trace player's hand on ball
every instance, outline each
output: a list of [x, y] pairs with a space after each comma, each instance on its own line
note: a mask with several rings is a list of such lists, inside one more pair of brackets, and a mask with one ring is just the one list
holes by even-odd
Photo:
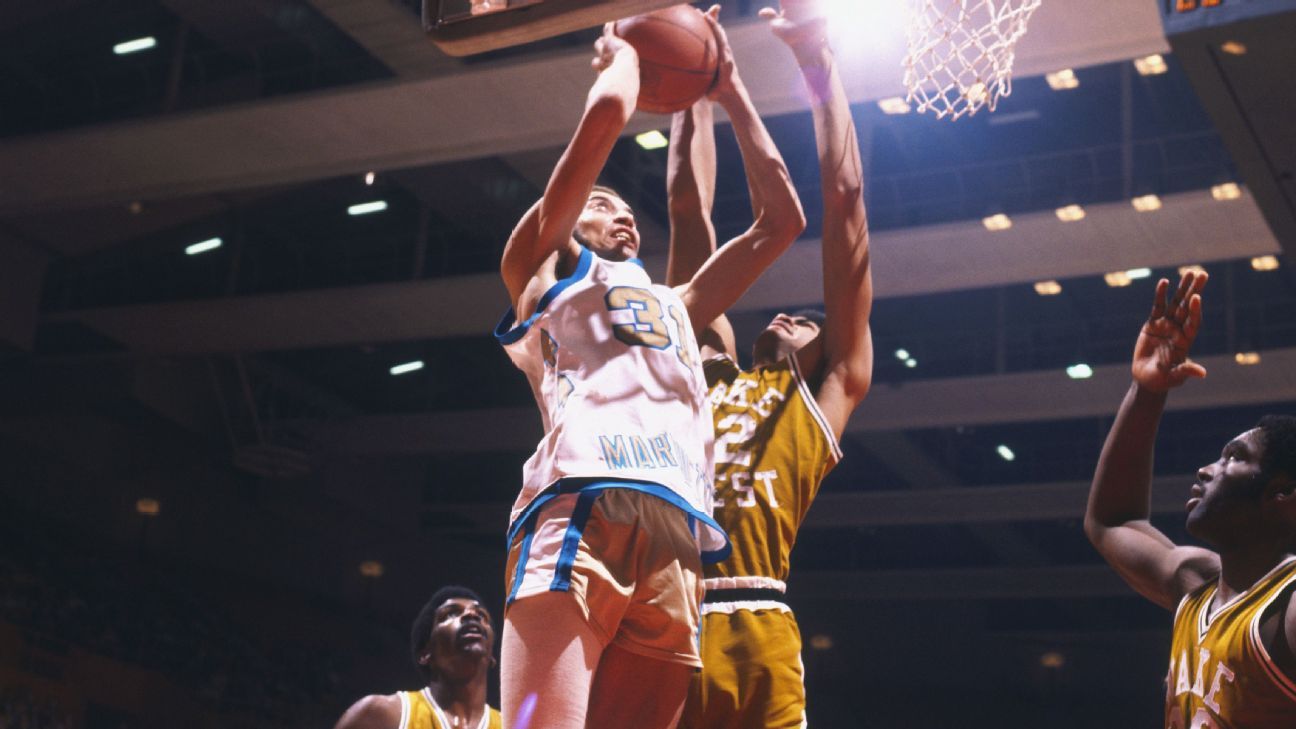
[[708, 98], [722, 103], [728, 98], [732, 98], [737, 92], [740, 82], [734, 56], [725, 31], [718, 19], [721, 6], [717, 4], [712, 6], [704, 15], [716, 38], [718, 61], [717, 77], [712, 89], [708, 94]]
[[627, 51], [633, 53], [635, 49], [615, 33], [615, 23], [605, 23], [602, 36], [594, 44], [595, 56], [591, 63], [592, 67], [600, 73], [610, 66], [618, 53]]
[[1132, 377], [1144, 389], [1156, 392], [1163, 392], [1183, 384], [1187, 379], [1206, 377], [1206, 369], [1187, 357], [1200, 327], [1202, 317], [1200, 292], [1208, 280], [1207, 274], [1189, 271], [1184, 274], [1173, 296], [1168, 297], [1169, 283], [1165, 278], [1158, 281], [1154, 306], [1137, 340], [1132, 365]]

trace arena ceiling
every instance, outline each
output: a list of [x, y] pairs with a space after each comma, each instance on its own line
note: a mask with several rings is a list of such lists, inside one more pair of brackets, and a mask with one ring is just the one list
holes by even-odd
[[[497, 581], [505, 510], [539, 426], [525, 383], [486, 334], [507, 303], [494, 270], [511, 225], [538, 194], [583, 105], [591, 30], [467, 61], [444, 56], [422, 36], [414, 4], [389, 0], [227, 0], [216, 6], [194, 0], [50, 0], [0, 10], [0, 300], [6, 305], [0, 430], [19, 474], [61, 483], [19, 498], [26, 506], [130, 539], [138, 496], [160, 497], [172, 522], [151, 537], [185, 559], [222, 565], [338, 600], [356, 599], [359, 561], [379, 558], [389, 566], [378, 595], [401, 617], [435, 579]], [[899, 39], [863, 35], [842, 62], [864, 147], [877, 288], [874, 328], [878, 353], [874, 391], [843, 436], [846, 459], [828, 481], [799, 547], [793, 588], [807, 631], [848, 632], [840, 605], [883, 613], [910, 605], [910, 623], [969, 604], [967, 646], [1015, 635], [1011, 661], [1051, 645], [1081, 652], [1124, 631], [1163, 628], [1100, 563], [1079, 530], [1086, 481], [1126, 380], [1125, 359], [1156, 279], [1188, 264], [1204, 264], [1212, 274], [1200, 351], [1212, 374], [1173, 398], [1158, 457], [1157, 519], [1175, 534], [1187, 474], [1259, 413], [1296, 404], [1296, 288], [1281, 247], [1245, 186], [1237, 199], [1214, 200], [1210, 187], [1240, 180], [1228, 151], [1172, 54], [1163, 75], [1139, 76], [1130, 60], [1169, 50], [1153, 1], [1044, 2], [1018, 54], [1014, 94], [995, 112], [948, 124], [917, 115], [885, 116], [874, 102], [900, 93]], [[809, 119], [792, 62], [754, 18], [755, 2], [724, 2], [739, 63], [805, 201], [811, 229], [736, 309], [739, 338], [748, 340], [774, 310], [818, 301], [818, 176]], [[605, 177], [628, 196], [641, 217], [649, 268], [664, 267], [664, 151], [642, 150], [628, 135], [615, 149]], [[742, 231], [750, 215], [735, 143], [722, 128], [716, 225], [722, 236]], [[148, 53], [114, 56], [113, 44], [150, 34], [159, 45]], [[1059, 617], [1009, 632], [997, 616], [1048, 612]], [[1042, 74], [1074, 67], [1079, 88], [1054, 92]], [[1109, 289], [1103, 273], [1147, 267], [1152, 276]], [[184, 247], [217, 236], [225, 245], [209, 254], [184, 256]], [[1012, 216], [1013, 228], [992, 233], [980, 220], [997, 212]], [[348, 206], [382, 198], [383, 213], [349, 217]], [[1068, 380], [1064, 368], [1082, 360], [1096, 371], [1090, 380]], [[628, 133], [668, 126], [663, 117], [636, 116]], [[1161, 210], [1136, 212], [1130, 198], [1157, 193]], [[1086, 219], [1064, 224], [1053, 209], [1082, 204]], [[1252, 257], [1279, 255], [1278, 271], [1255, 271]], [[1034, 282], [1059, 281], [1060, 296], [1038, 297]], [[415, 359], [425, 368], [396, 378], [389, 367]], [[1232, 357], [1258, 350], [1261, 364], [1242, 368]], [[1156, 646], [1154, 629], [1123, 650]], [[902, 348], [919, 363], [910, 369], [891, 354]]]

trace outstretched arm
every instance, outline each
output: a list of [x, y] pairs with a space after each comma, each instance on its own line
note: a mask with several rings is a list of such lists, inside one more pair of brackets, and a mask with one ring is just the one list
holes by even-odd
[[[712, 102], [703, 98], [689, 109], [676, 113], [672, 120], [667, 176], [668, 206], [670, 221], [670, 244], [667, 268], [667, 286], [678, 286], [689, 281], [716, 250], [715, 230], [711, 218], [715, 192], [716, 160]], [[704, 358], [720, 352], [736, 358], [736, 348], [732, 328], [723, 313], [704, 329], [699, 328], [697, 339]]]
[[1201, 323], [1201, 290], [1207, 280], [1206, 274], [1185, 273], [1173, 296], [1169, 296], [1169, 282], [1163, 278], [1158, 284], [1153, 309], [1137, 340], [1132, 365], [1133, 382], [1122, 403], [1098, 460], [1085, 517], [1085, 530], [1092, 543], [1123, 579], [1142, 595], [1171, 610], [1183, 595], [1219, 573], [1219, 557], [1206, 549], [1177, 546], [1149, 522], [1153, 456], [1156, 434], [1169, 390], [1181, 385], [1190, 377], [1205, 377], [1206, 371], [1187, 356]]
[[782, 0], [780, 12], [767, 8], [761, 12], [778, 38], [790, 47], [798, 63], [809, 93], [817, 143], [824, 208], [822, 254], [826, 321], [822, 335], [824, 361], [820, 373], [807, 373], [816, 381], [816, 400], [835, 433], [841, 434], [851, 414], [870, 389], [873, 365], [873, 350], [869, 322], [873, 297], [867, 217], [863, 197], [863, 174], [859, 144], [849, 105], [826, 34], [826, 22], [815, 0]]
[[519, 306], [523, 291], [547, 259], [564, 246], [572, 244], [571, 232], [617, 139], [634, 111], [639, 90], [638, 58], [634, 48], [613, 33], [613, 24], [608, 24], [596, 45], [596, 57], [592, 63], [599, 74], [589, 92], [584, 113], [576, 131], [550, 177], [542, 198], [524, 215], [508, 241], [501, 262], [501, 273], [518, 316], [524, 315]]
[[716, 19], [720, 6], [713, 6], [706, 16], [716, 35], [720, 54], [720, 70], [713, 96], [724, 108], [730, 119], [742, 154], [752, 202], [754, 222], [749, 229], [716, 251], [680, 290], [695, 331], [701, 333], [734, 303], [775, 259], [785, 251], [805, 227], [805, 218], [785, 164], [756, 111], [738, 73], [726, 35]]

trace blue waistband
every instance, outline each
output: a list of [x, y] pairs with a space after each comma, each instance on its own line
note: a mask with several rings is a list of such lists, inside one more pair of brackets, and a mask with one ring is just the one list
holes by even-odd
[[703, 564], [714, 564], [728, 558], [733, 548], [726, 532], [711, 516], [696, 509], [681, 496], [663, 485], [654, 482], [625, 480], [609, 480], [578, 478], [568, 478], [559, 480], [533, 499], [515, 521], [510, 525], [507, 535], [506, 546], [511, 546], [518, 533], [529, 524], [534, 528], [534, 518], [542, 507], [562, 494], [595, 493], [610, 489], [626, 489], [649, 495], [660, 499], [684, 512], [690, 518], [690, 527], [694, 526], [694, 519], [713, 529], [724, 537], [724, 546], [718, 550], [700, 552]]

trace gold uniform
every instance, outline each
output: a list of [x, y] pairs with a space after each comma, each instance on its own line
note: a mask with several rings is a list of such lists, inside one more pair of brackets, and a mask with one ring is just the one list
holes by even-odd
[[792, 355], [777, 364], [744, 372], [726, 355], [709, 359], [704, 366], [715, 425], [714, 457], [716, 470], [715, 520], [729, 533], [733, 551], [728, 559], [705, 567], [707, 594], [703, 607], [702, 671], [694, 678], [680, 725], [683, 729], [757, 729], [805, 726], [805, 705], [800, 634], [790, 608], [782, 600], [796, 534], [825, 475], [842, 457], [837, 443]]
[[[436, 702], [428, 688], [418, 691], [398, 692], [402, 707], [401, 720], [398, 729], [456, 729], [446, 715]], [[475, 729], [502, 729], [501, 713], [488, 705], [480, 723]]]
[[1214, 606], [1218, 581], [1213, 581], [1185, 596], [1176, 611], [1167, 684], [1165, 729], [1289, 729], [1296, 726], [1296, 682], [1275, 665], [1260, 639], [1260, 624], [1270, 607], [1282, 598], [1290, 599], [1296, 580], [1296, 556], [1285, 560], [1247, 590], [1224, 605]]

